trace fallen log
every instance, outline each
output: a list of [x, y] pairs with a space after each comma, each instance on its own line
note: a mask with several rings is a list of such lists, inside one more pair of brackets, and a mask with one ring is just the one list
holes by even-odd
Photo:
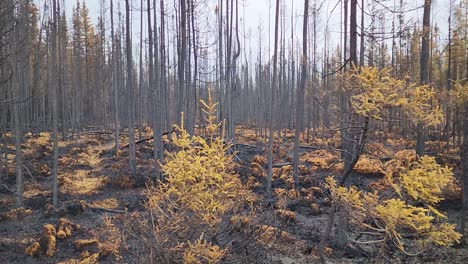
[[102, 212], [110, 213], [123, 214], [128, 212], [125, 210], [121, 210], [105, 208], [102, 207], [88, 206], [88, 210], [89, 209], [93, 211]]
[[280, 168], [284, 166], [293, 165], [293, 163], [291, 162], [284, 162], [286, 163], [281, 163], [273, 164], [272, 167], [275, 168]]
[[[150, 137], [144, 138], [139, 140], [134, 143], [136, 144], [140, 144], [140, 143], [148, 141], [154, 139], [154, 137], [152, 136]], [[160, 135], [162, 136], [167, 135], [173, 132], [174, 132], [174, 130], [170, 130], [172, 131], [165, 132], [162, 134]], [[129, 147], [129, 144], [125, 144], [120, 147], [120, 149], [124, 149]]]
[[259, 148], [259, 146], [246, 144], [241, 143], [237, 143], [234, 145], [239, 146], [250, 148]]

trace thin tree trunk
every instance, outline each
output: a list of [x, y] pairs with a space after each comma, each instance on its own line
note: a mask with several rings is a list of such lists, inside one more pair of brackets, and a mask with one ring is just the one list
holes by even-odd
[[112, 44], [111, 42], [112, 64], [112, 82], [114, 101], [114, 143], [115, 155], [117, 155], [119, 147], [119, 105], [118, 86], [119, 88], [117, 75], [118, 69], [118, 64], [116, 56], [115, 45], [116, 45], [115, 40], [114, 28], [113, 9], [113, 0], [110, 0], [110, 6], [111, 28], [111, 38]]
[[275, 127], [273, 117], [274, 119], [274, 101], [276, 88], [277, 70], [277, 58], [278, 34], [279, 14], [279, 10], [280, 0], [276, 0], [275, 25], [274, 49], [273, 60], [273, 80], [270, 88], [271, 92], [270, 102], [269, 109], [269, 135], [268, 158], [268, 163], [267, 186], [267, 192], [271, 193], [272, 177], [273, 171], [272, 173], [273, 157], [273, 151], [274, 131]]
[[[425, 0], [424, 4], [423, 23], [423, 33], [421, 46], [420, 63], [420, 74], [421, 84], [428, 84], [429, 80], [428, 72], [429, 62], [429, 58], [430, 46], [429, 48], [430, 40], [430, 17], [432, 0]], [[425, 148], [425, 141], [426, 133], [423, 125], [420, 121], [417, 125], [416, 138], [416, 154], [423, 157]]]
[[364, 61], [365, 55], [364, 57], [365, 49], [365, 28], [364, 19], [364, 0], [362, 0], [361, 3], [361, 24], [360, 49], [360, 59], [359, 63], [360, 67], [363, 67], [364, 65]]
[[131, 42], [130, 21], [130, 7], [129, 0], [126, 0], [126, 45], [127, 67], [127, 84], [126, 84], [129, 95], [129, 127], [128, 125], [129, 133], [129, 153], [130, 157], [129, 162], [129, 168], [132, 174], [132, 176], [136, 177], [136, 168], [135, 145], [135, 133], [134, 129], [135, 107], [134, 101], [135, 102], [133, 87], [132, 66], [133, 66], [132, 57], [132, 46]]
[[[180, 38], [179, 42], [178, 63], [178, 93], [177, 97], [176, 120], [179, 120], [185, 123], [185, 120], [181, 120], [181, 112], [183, 112], [185, 99], [185, 72], [187, 48], [186, 10], [186, 0], [179, 0], [180, 9], [179, 16], [180, 21], [179, 22], [179, 30], [178, 30]], [[186, 115], [184, 115], [184, 119], [186, 119]]]
[[461, 218], [460, 229], [465, 243], [468, 242], [465, 231], [466, 221], [468, 210], [468, 102], [465, 102], [464, 111], [464, 120], [462, 120], [463, 124], [463, 144], [461, 147], [460, 156], [460, 160], [462, 165], [463, 171], [462, 180], [463, 184], [462, 191], [463, 189], [462, 197], [463, 195], [462, 202]]
[[53, 168], [52, 172], [53, 182], [53, 204], [56, 209], [58, 206], [58, 157], [59, 153], [58, 144], [58, 111], [57, 102], [58, 100], [57, 91], [59, 83], [59, 79], [57, 77], [57, 49], [58, 39], [57, 30], [58, 26], [57, 19], [57, 5], [56, 0], [53, 0], [53, 13], [52, 36], [52, 83], [51, 88], [52, 92], [52, 96], [53, 134]]
[[[143, 20], [144, 14], [143, 9], [143, 0], [141, 0], [140, 3], [140, 29], [139, 62], [139, 81], [136, 104], [137, 103], [136, 107], [137, 111], [136, 116], [138, 124], [137, 123], [138, 131], [138, 137], [140, 140], [143, 136], [142, 134], [143, 126], [142, 103], [143, 96], [142, 98], [142, 92], [144, 88], [143, 65]], [[152, 60], [153, 59], [150, 55], [150, 59]]]
[[350, 13], [350, 56], [349, 60], [350, 60], [352, 66], [358, 66], [357, 55], [357, 0], [351, 0]]
[[303, 54], [301, 60], [301, 76], [300, 85], [298, 89], [296, 106], [295, 121], [296, 126], [295, 128], [295, 132], [293, 160], [293, 175], [296, 188], [300, 187], [299, 186], [299, 174], [298, 170], [299, 158], [299, 154], [300, 132], [302, 131], [304, 114], [304, 94], [306, 79], [307, 64], [308, 60], [307, 55], [307, 34], [308, 18], [309, 0], [305, 0], [304, 3], [303, 31], [303, 50]]
[[[363, 127], [361, 132], [360, 137], [356, 144], [356, 149], [350, 162], [350, 165], [346, 168], [341, 177], [340, 181], [338, 181], [337, 186], [340, 187], [344, 186], [353, 169], [359, 160], [361, 156], [364, 149], [367, 138], [367, 134], [369, 127], [369, 117], [365, 117]], [[328, 242], [331, 233], [335, 218], [338, 208], [335, 200], [332, 205], [330, 214], [328, 215], [327, 224], [319, 245], [319, 251], [321, 262], [325, 264], [326, 262], [324, 250]], [[344, 231], [342, 226], [337, 227]]]

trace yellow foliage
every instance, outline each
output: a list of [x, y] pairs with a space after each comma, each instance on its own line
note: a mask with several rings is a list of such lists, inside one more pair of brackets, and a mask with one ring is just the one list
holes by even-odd
[[[225, 215], [233, 213], [254, 201], [254, 194], [244, 187], [234, 170], [233, 156], [225, 153], [231, 146], [223, 141], [222, 137], [212, 135], [208, 140], [198, 136], [190, 136], [184, 128], [183, 123], [179, 126], [175, 126], [176, 132], [171, 135], [172, 144], [178, 149], [174, 152], [166, 152], [165, 162], [161, 167], [165, 176], [164, 181], [148, 190], [148, 207], [154, 227], [154, 236], [160, 244], [158, 250], [164, 250], [172, 257], [188, 263], [215, 263], [223, 256], [225, 251], [209, 243], [211, 237], [220, 227], [221, 221]], [[205, 106], [208, 115], [214, 115], [213, 104], [210, 100]], [[205, 120], [214, 124], [216, 119], [212, 116]], [[207, 130], [213, 134], [216, 127], [212, 127]], [[203, 229], [205, 239], [200, 238]], [[199, 241], [192, 242], [196, 237], [200, 237]]]
[[221, 126], [221, 123], [217, 123], [216, 120], [216, 109], [218, 105], [218, 103], [214, 103], [211, 96], [211, 91], [212, 90], [208, 89], [208, 100], [206, 103], [204, 100], [200, 100], [201, 106], [202, 104], [202, 109], [201, 109], [206, 115], [205, 119], [207, 123], [206, 128], [207, 131], [210, 137], [214, 137], [217, 131]]
[[78, 264], [97, 264], [100, 262], [98, 261], [100, 254], [98, 253], [90, 254], [90, 253], [86, 251], [84, 254], [81, 254], [81, 258], [78, 262]]
[[[382, 194], [361, 191], [354, 187], [340, 187], [332, 177], [326, 178], [325, 187], [329, 189], [334, 203], [350, 214], [352, 224], [378, 237], [374, 242], [384, 245], [386, 241], [391, 241], [402, 251], [407, 253], [404, 240], [411, 238], [423, 245], [431, 244], [441, 246], [447, 246], [459, 241], [461, 235], [455, 231], [455, 226], [442, 221], [446, 216], [433, 207], [442, 200], [442, 189], [454, 180], [453, 173], [449, 168], [440, 166], [433, 157], [423, 156], [417, 161], [413, 161], [412, 155], [401, 155], [402, 160], [392, 160], [386, 171], [386, 179], [380, 182]], [[384, 192], [385, 187], [394, 189], [401, 198], [388, 197], [388, 192]], [[413, 206], [413, 201], [421, 202], [422, 206]], [[410, 236], [404, 235], [409, 231]]]
[[468, 82], [465, 82], [463, 86], [460, 81], [458, 81], [454, 83], [453, 89], [454, 90], [450, 91], [450, 94], [453, 99], [455, 104], [458, 105], [462, 105], [467, 102], [468, 102]]
[[149, 204], [151, 208], [161, 201], [168, 202], [164, 204], [175, 208], [168, 208], [169, 212], [179, 207], [191, 212], [191, 217], [200, 220], [205, 221], [210, 224], [215, 224], [220, 220], [220, 216], [228, 209], [235, 204], [233, 199], [236, 198], [242, 188], [241, 182], [232, 171], [234, 165], [231, 157], [224, 154], [230, 146], [225, 146], [223, 140], [219, 138], [214, 139], [211, 143], [200, 137], [194, 135], [191, 139], [186, 130], [180, 129], [178, 136], [174, 134], [172, 138], [174, 144], [181, 149], [175, 153], [166, 153], [166, 162], [162, 167], [165, 175], [166, 182], [162, 183], [154, 190], [154, 194], [150, 196]]
[[403, 85], [402, 81], [390, 77], [390, 68], [385, 68], [381, 70], [374, 67], [362, 67], [360, 73], [356, 70], [350, 72], [350, 74], [346, 77], [354, 81], [355, 84], [356, 94], [351, 96], [351, 103], [356, 113], [360, 115], [377, 119], [381, 119], [385, 107], [390, 106], [397, 106], [402, 103], [402, 99], [398, 93]]
[[442, 223], [442, 224], [435, 226], [432, 227], [434, 228], [428, 232], [430, 232], [428, 238], [423, 242], [428, 243], [433, 243], [440, 246], [451, 246], [454, 242], [454, 241], [458, 242], [461, 239], [462, 235], [455, 231], [455, 225], [446, 223]]
[[421, 123], [427, 126], [432, 126], [437, 125], [441, 123], [443, 119], [443, 114], [441, 108], [437, 104], [432, 108], [431, 102], [434, 98], [435, 92], [433, 88], [428, 85], [419, 86], [415, 84], [412, 84], [407, 88], [408, 98], [402, 106], [405, 110], [408, 115], [412, 118], [415, 123]]
[[80, 259], [70, 259], [63, 262], [59, 262], [58, 264], [95, 264], [99, 263], [98, 258], [99, 260], [100, 254], [101, 253], [96, 253], [92, 254], [88, 251], [86, 251], [80, 254]]
[[388, 108], [395, 107], [401, 107], [414, 123], [421, 123], [427, 126], [433, 126], [441, 123], [443, 116], [441, 109], [437, 104], [433, 106], [435, 94], [434, 89], [428, 85], [419, 85], [414, 83], [408, 84], [404, 81], [391, 77], [391, 68], [380, 69], [373, 67], [361, 67], [359, 70], [355, 69], [350, 71], [344, 76], [348, 84], [348, 89], [352, 92], [351, 99], [351, 104], [356, 114], [367, 117], [377, 119], [382, 119], [387, 113]]
[[444, 188], [450, 183], [454, 181], [454, 176], [452, 170], [447, 167], [443, 167], [436, 162], [434, 157], [422, 156], [419, 161], [413, 162], [407, 170], [399, 173], [398, 177], [395, 177], [396, 184], [393, 185], [396, 191], [401, 194], [401, 188], [414, 200], [422, 202], [429, 205], [434, 205], [444, 199], [441, 196]]
[[333, 201], [342, 207], [346, 210], [353, 213], [356, 217], [361, 216], [365, 216], [368, 210], [368, 207], [374, 207], [377, 203], [379, 197], [377, 193], [371, 193], [363, 192], [359, 190], [354, 186], [349, 187], [349, 188], [338, 186], [335, 180], [331, 177], [327, 177], [325, 180], [325, 187], [330, 190]]
[[184, 250], [183, 260], [185, 264], [197, 264], [208, 263], [210, 264], [219, 263], [224, 255], [225, 255], [226, 251], [217, 246], [207, 242], [203, 239], [203, 235], [194, 243], [188, 242], [188, 247]]
[[390, 199], [383, 202], [383, 204], [378, 204], [375, 208], [375, 215], [378, 219], [384, 223], [386, 231], [391, 235], [395, 235], [395, 239], [399, 239], [400, 235], [395, 233], [398, 227], [411, 229], [414, 232], [419, 233], [428, 230], [431, 226], [432, 217], [428, 215], [428, 210], [424, 208], [419, 207], [415, 207], [407, 204], [403, 201], [399, 199]]

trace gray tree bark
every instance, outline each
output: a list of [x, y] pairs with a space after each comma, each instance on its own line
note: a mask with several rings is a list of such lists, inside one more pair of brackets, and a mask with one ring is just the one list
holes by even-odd
[[52, 134], [53, 142], [53, 168], [52, 172], [53, 184], [53, 204], [56, 209], [59, 203], [58, 196], [59, 192], [58, 185], [58, 157], [59, 153], [58, 138], [58, 109], [57, 105], [58, 97], [57, 90], [60, 84], [58, 78], [58, 64], [57, 57], [58, 37], [57, 30], [58, 26], [57, 11], [57, 4], [56, 0], [53, 0], [53, 13], [52, 36], [52, 84], [51, 88], [52, 92], [52, 109], [53, 136]]
[[308, 18], [309, 0], [305, 0], [304, 3], [303, 31], [303, 40], [302, 46], [303, 46], [301, 62], [301, 76], [300, 85], [297, 92], [296, 110], [295, 117], [295, 134], [293, 156], [293, 175], [296, 188], [300, 187], [299, 186], [299, 174], [298, 170], [299, 158], [299, 153], [300, 133], [303, 127], [304, 109], [304, 93], [307, 74], [306, 75], [308, 61], [307, 54], [307, 34]]
[[[421, 47], [420, 62], [420, 74], [421, 84], [429, 84], [429, 73], [428, 69], [429, 65], [430, 39], [430, 17], [432, 0], [425, 0], [424, 4], [423, 23], [423, 31]], [[416, 154], [423, 157], [425, 148], [425, 138], [426, 138], [424, 126], [421, 122], [418, 122], [416, 130]]]
[[116, 45], [115, 35], [114, 31], [113, 0], [110, 0], [110, 7], [111, 29], [111, 37], [112, 45], [111, 43], [112, 65], [111, 73], [112, 79], [112, 85], [114, 100], [114, 152], [116, 156], [119, 149], [119, 105], [118, 86], [119, 88], [117, 75], [118, 69], [118, 63], [115, 49], [116, 49], [115, 45]]
[[273, 160], [273, 151], [274, 131], [275, 127], [274, 116], [274, 101], [276, 88], [277, 74], [277, 60], [278, 38], [279, 11], [280, 0], [276, 0], [275, 25], [274, 49], [273, 60], [273, 80], [270, 88], [271, 92], [269, 110], [269, 133], [268, 158], [267, 191], [269, 193], [271, 193]]
[[135, 99], [133, 87], [133, 81], [132, 66], [133, 68], [132, 53], [131, 35], [130, 26], [130, 7], [129, 0], [126, 0], [126, 45], [127, 67], [127, 76], [126, 85], [129, 96], [129, 127], [128, 125], [129, 133], [129, 153], [130, 157], [129, 162], [129, 168], [132, 176], [136, 177], [136, 167], [135, 144], [135, 132], [134, 128], [135, 108]]

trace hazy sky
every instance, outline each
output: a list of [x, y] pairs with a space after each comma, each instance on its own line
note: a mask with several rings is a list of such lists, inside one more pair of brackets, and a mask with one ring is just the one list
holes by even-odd
[[[244, 49], [248, 57], [249, 50], [255, 53], [258, 49], [258, 41], [261, 37], [264, 49], [267, 53], [268, 37], [273, 38], [274, 22], [275, 0], [240, 0], [239, 15], [241, 18], [240, 27], [241, 33], [245, 38], [246, 48]], [[340, 0], [315, 0], [321, 8], [319, 18], [317, 42], [322, 45], [325, 34], [325, 26], [328, 20], [328, 29], [329, 39], [334, 46], [338, 44], [341, 28], [340, 4], [333, 10]], [[286, 34], [290, 39], [291, 33], [291, 15], [294, 20], [294, 42], [300, 44], [302, 28], [303, 0], [281, 0], [283, 7], [286, 11], [285, 23], [286, 27]], [[433, 0], [433, 5], [432, 12], [433, 22], [437, 23], [441, 29], [441, 37], [444, 42], [447, 38], [447, 21], [449, 10], [449, 0]], [[132, 11], [132, 26], [133, 44], [139, 43], [140, 25], [140, 0], [131, 0]], [[203, 10], [204, 14], [202, 18], [208, 17], [209, 21], [201, 22], [215, 30], [216, 23], [214, 11], [217, 0], [206, 0], [197, 10]], [[80, 0], [80, 2], [85, 2], [89, 9], [93, 22], [96, 22], [102, 2], [107, 9], [110, 2], [109, 0]], [[405, 13], [405, 20], [420, 24], [422, 20], [422, 8], [416, 9], [416, 11]], [[388, 11], [385, 15], [387, 33], [391, 34], [391, 23], [394, 18], [397, 24], [397, 16]], [[405, 0], [406, 4], [404, 9], [413, 9], [424, 4], [424, 0]], [[64, 0], [65, 8], [70, 21], [73, 7], [76, 5], [76, 0]], [[400, 0], [379, 0], [392, 9], [393, 3], [397, 4]], [[166, 0], [167, 11], [172, 13], [174, 0]], [[114, 0], [115, 10], [119, 1], [124, 14], [125, 0]], [[370, 0], [365, 0], [366, 12], [371, 12], [368, 4]], [[107, 14], [106, 23], [109, 28], [109, 14], [106, 8]], [[143, 27], [144, 37], [146, 37], [147, 28]], [[259, 35], [259, 24], [263, 29]], [[310, 6], [312, 7], [314, 0], [310, 0]], [[380, 9], [383, 7], [377, 4], [376, 7]], [[245, 33], [243, 22], [245, 17]], [[358, 0], [359, 6], [362, 0]], [[358, 25], [360, 25], [359, 19], [358, 17]], [[241, 38], [241, 43], [245, 40]], [[116, 16], [117, 18], [117, 10], [115, 11]], [[207, 11], [209, 16], [205, 15]], [[273, 40], [270, 45], [273, 46]], [[379, 29], [379, 25], [375, 25]]]

